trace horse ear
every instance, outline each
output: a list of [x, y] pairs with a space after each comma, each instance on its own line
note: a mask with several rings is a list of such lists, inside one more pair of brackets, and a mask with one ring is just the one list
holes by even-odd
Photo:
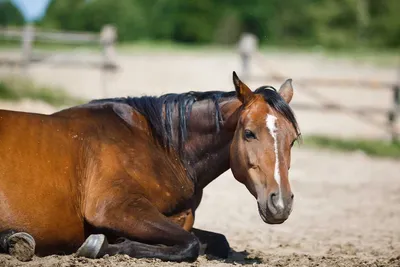
[[289, 104], [292, 99], [293, 95], [292, 79], [287, 79], [281, 86], [279, 90], [279, 93], [281, 96], [285, 101], [285, 102]]
[[249, 102], [253, 96], [254, 95], [250, 88], [239, 79], [235, 71], [233, 71], [233, 81], [237, 95], [238, 99], [244, 104]]

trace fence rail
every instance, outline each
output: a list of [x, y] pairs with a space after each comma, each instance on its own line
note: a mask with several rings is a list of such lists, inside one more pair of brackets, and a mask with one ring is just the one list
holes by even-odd
[[[400, 133], [396, 127], [396, 123], [399, 119], [400, 115], [400, 65], [397, 82], [382, 81], [369, 79], [359, 79], [349, 78], [345, 79], [325, 78], [315, 78], [317, 77], [296, 79], [296, 84], [301, 84], [305, 93], [319, 101], [320, 105], [314, 105], [302, 103], [292, 103], [293, 107], [297, 109], [310, 110], [325, 110], [345, 113], [367, 122], [382, 126], [388, 129], [392, 142], [398, 142]], [[381, 90], [392, 90], [392, 105], [386, 109], [371, 107], [353, 108], [347, 107], [330, 99], [321, 93], [311, 89], [313, 86], [333, 86], [336, 88], [344, 88], [348, 87], [364, 89], [367, 88]], [[280, 82], [288, 77], [283, 75], [275, 70], [271, 70], [266, 58], [258, 51], [258, 41], [254, 35], [245, 32], [241, 37], [238, 44], [238, 52], [241, 58], [242, 72], [253, 80], [266, 79]], [[250, 60], [252, 60], [266, 72], [266, 75], [260, 76], [251, 76], [249, 70]], [[379, 121], [371, 119], [368, 115], [374, 113], [386, 114], [387, 118], [385, 126]]]
[[[20, 41], [22, 47], [20, 56], [14, 56], [10, 55], [0, 58], [0, 65], [13, 66], [21, 67], [21, 72], [25, 74], [30, 64], [37, 63], [43, 64], [47, 63], [64, 65], [78, 65], [82, 67], [100, 68], [102, 72], [102, 76], [106, 76], [106, 72], [115, 71], [119, 68], [116, 60], [115, 45], [117, 38], [117, 33], [115, 28], [109, 25], [104, 26], [100, 33], [76, 32], [48, 31], [37, 29], [32, 25], [27, 24], [22, 28], [14, 28], [0, 27], [0, 40]], [[62, 59], [61, 51], [54, 51], [51, 53], [34, 53], [34, 46], [38, 43], [45, 43], [67, 45], [88, 45], [101, 47], [101, 53], [98, 60], [90, 60], [67, 56]], [[106, 80], [102, 77], [104, 95], [107, 95]], [[56, 55], [53, 58], [50, 54]]]
[[[344, 113], [354, 116], [358, 119], [362, 119], [364, 122], [373, 123], [382, 127], [388, 128], [390, 136], [392, 142], [398, 142], [399, 140], [400, 130], [396, 128], [396, 124], [400, 116], [400, 86], [394, 82], [386, 82], [369, 80], [333, 79], [310, 78], [306, 79], [296, 79], [296, 83], [302, 85], [305, 92], [310, 96], [318, 100], [323, 104], [319, 105], [314, 105], [301, 103], [292, 104], [295, 109], [322, 111], [332, 111]], [[344, 87], [350, 87], [364, 89], [366, 88], [382, 90], [392, 90], [392, 106], [387, 108], [367, 107], [347, 107], [334, 101], [321, 94], [309, 88], [314, 85], [325, 86], [332, 86], [337, 88]], [[367, 116], [370, 114], [383, 114], [387, 116], [386, 124], [382, 124], [382, 123]], [[273, 74], [266, 76], [270, 80], [281, 81], [286, 77], [279, 74]]]
[[[51, 31], [35, 30], [34, 32], [35, 40], [40, 41], [49, 41], [57, 43], [57, 42], [64, 43], [91, 43], [95, 44], [95, 43], [99, 44], [99, 34], [90, 33], [82, 32], [67, 32]], [[0, 38], [7, 40], [20, 41], [24, 36], [24, 29], [0, 27]]]

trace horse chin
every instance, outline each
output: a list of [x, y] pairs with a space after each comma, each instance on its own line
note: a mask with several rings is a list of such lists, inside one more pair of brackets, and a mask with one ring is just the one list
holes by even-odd
[[262, 210], [258, 204], [258, 208], [259, 214], [261, 218], [265, 223], [273, 225], [276, 224], [281, 224], [287, 220], [287, 218], [281, 219], [281, 218], [279, 219], [275, 218], [265, 210]]
[[260, 214], [260, 215], [262, 219], [265, 223], [273, 225], [276, 224], [281, 224], [287, 220], [285, 219], [278, 219], [265, 217], [265, 216]]

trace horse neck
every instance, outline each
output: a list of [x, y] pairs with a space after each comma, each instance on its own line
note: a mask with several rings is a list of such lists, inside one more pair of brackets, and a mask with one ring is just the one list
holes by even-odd
[[230, 152], [230, 146], [234, 133], [238, 119], [239, 111], [241, 104], [239, 99], [230, 97], [232, 98], [221, 98], [219, 104], [222, 122], [219, 123], [219, 127], [217, 129], [216, 114], [216, 108], [212, 100], [205, 100], [196, 102], [193, 106], [187, 129], [188, 137], [184, 146], [182, 159], [195, 181], [196, 189], [202, 189], [221, 174], [230, 168], [229, 156]]

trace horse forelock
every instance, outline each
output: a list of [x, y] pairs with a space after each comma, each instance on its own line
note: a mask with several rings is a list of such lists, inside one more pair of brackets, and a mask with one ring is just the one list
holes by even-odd
[[289, 105], [280, 95], [274, 87], [270, 86], [262, 86], [255, 90], [255, 94], [257, 94], [262, 95], [264, 99], [272, 109], [274, 109], [277, 113], [281, 115], [291, 123], [294, 128], [296, 132], [296, 134], [300, 139], [301, 135], [301, 134], [299, 126], [295, 115], [292, 109]]

